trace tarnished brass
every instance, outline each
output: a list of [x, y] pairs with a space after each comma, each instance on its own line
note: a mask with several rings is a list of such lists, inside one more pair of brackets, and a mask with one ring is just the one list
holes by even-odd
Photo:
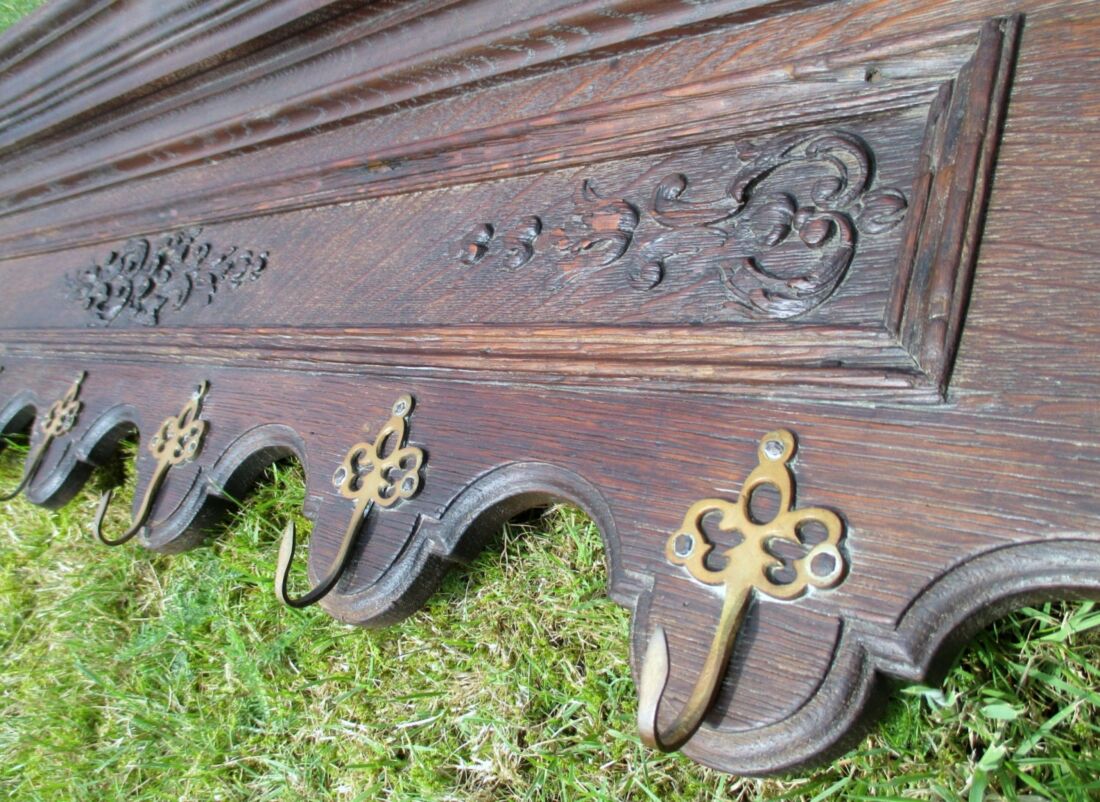
[[[299, 597], [290, 597], [287, 590], [288, 576], [295, 549], [295, 532], [292, 520], [285, 529], [278, 556], [275, 585], [276, 597], [289, 606], [299, 608], [315, 603], [329, 593], [343, 574], [358, 532], [374, 506], [389, 508], [415, 495], [420, 486], [420, 470], [424, 461], [424, 452], [419, 448], [407, 445], [407, 420], [413, 408], [413, 398], [406, 393], [393, 404], [391, 416], [373, 443], [359, 442], [350, 449], [333, 476], [333, 482], [343, 497], [355, 500], [355, 507], [334, 562], [327, 575], [311, 590]], [[393, 449], [387, 452], [392, 439]]]
[[114, 490], [109, 489], [102, 495], [93, 524], [95, 534], [105, 545], [114, 546], [124, 544], [141, 531], [150, 515], [154, 501], [170, 469], [174, 466], [190, 462], [199, 455], [207, 423], [199, 418], [202, 401], [210, 385], [204, 380], [196, 389], [188, 401], [177, 415], [166, 418], [150, 441], [147, 448], [157, 461], [153, 476], [150, 481], [136, 517], [129, 528], [119, 537], [112, 539], [104, 535], [102, 528], [104, 518]]
[[75, 424], [83, 403], [78, 399], [80, 387], [87, 373], [82, 371], [70, 387], [64, 396], [53, 403], [39, 422], [42, 437], [18, 485], [13, 491], [0, 496], [0, 501], [6, 501], [15, 497], [28, 486], [36, 474], [53, 440], [68, 433]]
[[[703, 499], [688, 509], [680, 529], [666, 541], [665, 556], [671, 564], [685, 567], [698, 582], [721, 587], [724, 597], [722, 610], [703, 668], [684, 707], [671, 724], [662, 729], [658, 725], [659, 706], [670, 674], [667, 640], [663, 627], [657, 626], [647, 648], [640, 673], [638, 722], [643, 743], [663, 751], [677, 750], [695, 733], [712, 703], [730, 659], [736, 636], [754, 590], [776, 599], [789, 600], [798, 597], [810, 587], [829, 588], [840, 582], [846, 567], [838, 546], [845, 530], [838, 514], [823, 508], [794, 509], [793, 477], [788, 465], [795, 453], [795, 439], [788, 430], [776, 430], [765, 435], [758, 449], [759, 464], [746, 479], [736, 504], [720, 499]], [[719, 513], [718, 529], [739, 534], [743, 540], [724, 551], [725, 564], [719, 571], [708, 568], [705, 561], [714, 547], [702, 531], [703, 518], [713, 513]], [[779, 493], [777, 513], [768, 522], [754, 520], [750, 507], [754, 491], [768, 485]], [[803, 556], [786, 563], [773, 551], [776, 541], [786, 541], [807, 550]], [[812, 546], [808, 541], [807, 524], [813, 524], [824, 530], [824, 536]]]

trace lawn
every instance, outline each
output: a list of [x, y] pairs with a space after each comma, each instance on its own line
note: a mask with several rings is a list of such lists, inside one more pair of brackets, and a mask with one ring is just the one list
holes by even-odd
[[[161, 557], [135, 545], [105, 549], [88, 533], [98, 494], [121, 470], [102, 470], [79, 497], [59, 512], [41, 510], [20, 499], [0, 506], [0, 793], [14, 800], [456, 800], [480, 800], [1037, 799], [1070, 800], [1100, 798], [1100, 611], [1089, 602], [1025, 609], [981, 633], [940, 688], [899, 688], [878, 728], [847, 756], [804, 776], [767, 780], [734, 778], [704, 769], [680, 755], [660, 755], [641, 747], [634, 729], [635, 691], [627, 659], [629, 613], [606, 599], [602, 544], [593, 524], [573, 508], [558, 507], [529, 522], [507, 527], [479, 560], [452, 575], [423, 609], [399, 625], [375, 632], [345, 627], [313, 607], [299, 612], [278, 605], [271, 588], [279, 533], [288, 515], [299, 515], [305, 489], [299, 465], [278, 464], [206, 546], [183, 555]], [[0, 490], [17, 483], [27, 448], [17, 441], [0, 452]], [[38, 3], [3, 1], [0, 5], [0, 29]], [[122, 528], [133, 490], [129, 482], [114, 504], [112, 529]]]

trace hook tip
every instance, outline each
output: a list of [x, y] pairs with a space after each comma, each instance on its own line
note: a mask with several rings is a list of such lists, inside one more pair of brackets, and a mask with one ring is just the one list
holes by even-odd
[[103, 524], [107, 510], [113, 497], [113, 488], [108, 488], [101, 496], [93, 524], [93, 530], [97, 538], [105, 545], [114, 547], [125, 544], [145, 528], [145, 522], [147, 518], [147, 504], [143, 504], [143, 508], [138, 517], [124, 533], [114, 540], [106, 536], [103, 531]]
[[98, 539], [105, 544], [112, 545], [105, 536], [103, 532], [103, 522], [108, 508], [113, 497], [113, 488], [109, 488], [101, 494], [93, 521], [93, 532]]
[[662, 626], [658, 625], [653, 632], [645, 653], [640, 671], [638, 687], [639, 702], [638, 713], [638, 726], [641, 739], [646, 746], [664, 751], [669, 751], [662, 743], [657, 731], [658, 708], [669, 676], [669, 658], [666, 637]]
[[22, 491], [27, 483], [24, 477], [16, 487], [15, 489], [7, 493], [0, 495], [0, 502], [5, 502], [15, 499]]
[[13, 490], [0, 496], [0, 500], [5, 502], [13, 499], [26, 489], [36, 475], [45, 455], [46, 450], [51, 442], [50, 436], [47, 436], [39, 445], [31, 457], [29, 465], [25, 468], [19, 483]]
[[290, 519], [284, 529], [278, 553], [275, 580], [275, 594], [279, 601], [289, 606], [293, 606], [287, 594], [287, 582], [289, 570], [295, 550], [295, 528], [293, 519]]

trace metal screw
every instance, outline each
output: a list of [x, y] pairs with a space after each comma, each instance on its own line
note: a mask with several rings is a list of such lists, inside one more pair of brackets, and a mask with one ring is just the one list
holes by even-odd
[[836, 569], [837, 563], [835, 557], [831, 554], [827, 552], [818, 553], [811, 561], [810, 566], [811, 573], [820, 578], [825, 578], [830, 576]]
[[347, 472], [345, 468], [342, 467], [336, 470], [332, 478], [333, 485], [339, 487], [344, 482], [347, 477]]
[[780, 459], [784, 452], [784, 444], [777, 440], [769, 440], [765, 442], [763, 449], [764, 453], [769, 459], [776, 460]]
[[695, 544], [693, 536], [685, 534], [679, 534], [674, 541], [674, 550], [677, 555], [683, 557], [689, 556], [694, 549]]
[[406, 413], [408, 406], [405, 400], [401, 399], [396, 402], [393, 407], [393, 414], [398, 416], [402, 416]]
[[408, 493], [412, 491], [415, 486], [415, 480], [411, 477], [406, 477], [403, 481], [401, 486], [403, 492]]

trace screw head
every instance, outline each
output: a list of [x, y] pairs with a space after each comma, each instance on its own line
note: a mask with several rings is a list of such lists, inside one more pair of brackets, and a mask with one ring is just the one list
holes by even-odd
[[340, 487], [347, 477], [347, 470], [343, 467], [339, 467], [334, 473], [332, 479], [333, 486]]
[[681, 557], [687, 557], [693, 552], [695, 545], [695, 540], [692, 536], [685, 534], [680, 534], [676, 536], [673, 544], [674, 552]]
[[392, 411], [395, 416], [404, 416], [408, 410], [408, 402], [404, 399], [399, 399], [393, 406]]
[[776, 460], [780, 459], [782, 457], [785, 450], [783, 443], [778, 440], [770, 439], [764, 443], [763, 449], [764, 453], [769, 459]]
[[402, 491], [406, 493], [410, 493], [414, 489], [416, 484], [415, 480], [411, 477], [406, 477], [403, 481], [401, 485]]

